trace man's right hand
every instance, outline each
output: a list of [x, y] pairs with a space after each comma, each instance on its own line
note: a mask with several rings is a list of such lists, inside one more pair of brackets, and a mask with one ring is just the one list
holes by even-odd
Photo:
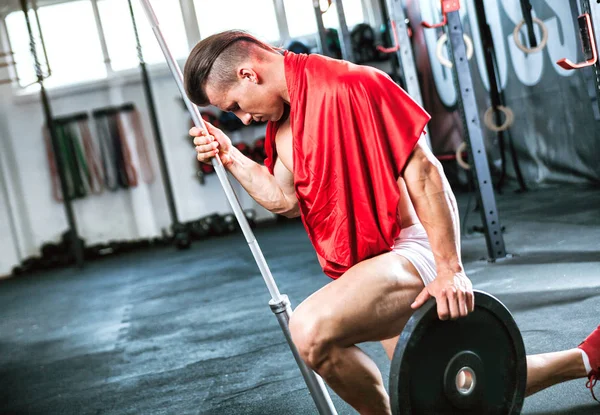
[[197, 159], [201, 162], [208, 164], [211, 164], [211, 159], [218, 154], [221, 161], [225, 168], [234, 163], [230, 153], [230, 152], [233, 147], [230, 139], [222, 131], [206, 121], [204, 121], [208, 131], [206, 131], [196, 127], [190, 129], [189, 134], [194, 137], [193, 143], [194, 143], [197, 154]]

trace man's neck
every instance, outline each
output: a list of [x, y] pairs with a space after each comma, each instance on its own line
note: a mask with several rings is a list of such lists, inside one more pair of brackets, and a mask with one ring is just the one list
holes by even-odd
[[277, 92], [282, 99], [288, 104], [290, 100], [285, 74], [284, 56], [278, 54], [276, 55], [272, 55], [272, 59], [269, 63], [269, 79], [274, 79], [274, 87]]

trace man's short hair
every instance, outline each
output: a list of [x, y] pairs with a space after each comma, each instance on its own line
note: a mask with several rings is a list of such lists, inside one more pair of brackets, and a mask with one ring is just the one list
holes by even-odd
[[186, 93], [190, 100], [197, 105], [205, 106], [210, 104], [206, 92], [206, 87], [208, 80], [218, 88], [228, 88], [237, 81], [236, 67], [251, 55], [253, 46], [276, 53], [277, 49], [258, 39], [245, 31], [237, 30], [229, 30], [209, 36], [197, 43], [190, 53], [184, 68], [184, 82]]

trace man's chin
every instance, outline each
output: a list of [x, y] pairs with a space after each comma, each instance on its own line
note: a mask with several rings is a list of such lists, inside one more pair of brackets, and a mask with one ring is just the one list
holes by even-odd
[[287, 119], [289, 115], [289, 106], [285, 105], [282, 111], [279, 114], [275, 115], [271, 118], [269, 118], [270, 121], [275, 122], [283, 121]]

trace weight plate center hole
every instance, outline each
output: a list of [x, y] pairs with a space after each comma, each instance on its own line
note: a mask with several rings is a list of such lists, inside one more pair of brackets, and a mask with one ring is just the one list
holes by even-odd
[[458, 391], [461, 395], [466, 396], [471, 394], [475, 388], [476, 382], [476, 376], [473, 370], [469, 367], [464, 367], [458, 371], [455, 380], [455, 384]]

